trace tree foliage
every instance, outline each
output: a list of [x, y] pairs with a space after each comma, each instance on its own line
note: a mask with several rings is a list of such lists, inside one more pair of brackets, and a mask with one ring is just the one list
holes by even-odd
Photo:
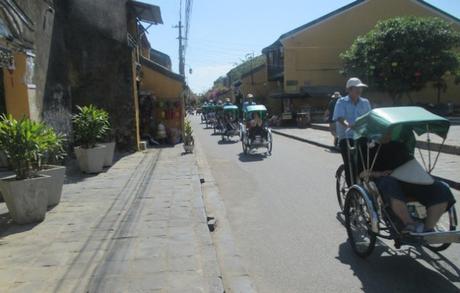
[[442, 87], [445, 91], [445, 79], [450, 75], [455, 75], [456, 81], [460, 81], [460, 59], [455, 50], [460, 46], [460, 34], [448, 23], [439, 18], [432, 17], [428, 18], [416, 17], [399, 17], [379, 22], [367, 35], [358, 37], [347, 51], [340, 55], [344, 62], [343, 74], [347, 76], [357, 76], [365, 80], [374, 89], [386, 92], [392, 97], [394, 102], [398, 103], [403, 96], [422, 89], [429, 83], [433, 83], [435, 87]]

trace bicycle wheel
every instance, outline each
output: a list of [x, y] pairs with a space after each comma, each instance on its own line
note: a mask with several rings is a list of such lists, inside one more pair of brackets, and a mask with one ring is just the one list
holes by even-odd
[[361, 193], [355, 189], [350, 189], [346, 197], [344, 209], [345, 219], [345, 223], [349, 240], [353, 250], [359, 257], [365, 258], [371, 254], [375, 247], [376, 237], [371, 228], [371, 214], [368, 206]]
[[345, 167], [343, 163], [342, 165], [340, 165], [336, 172], [336, 192], [339, 205], [341, 210], [343, 211], [347, 190], [347, 186], [345, 174]]

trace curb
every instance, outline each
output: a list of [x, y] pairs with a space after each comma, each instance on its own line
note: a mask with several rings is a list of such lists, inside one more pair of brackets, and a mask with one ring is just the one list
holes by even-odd
[[[441, 152], [447, 154], [456, 155], [460, 155], [460, 146], [450, 145], [443, 144], [445, 145], [443, 145], [439, 143], [435, 143], [431, 142], [430, 145], [431, 145], [431, 149], [437, 150], [441, 148]], [[316, 124], [312, 124], [310, 128], [323, 131], [329, 131], [329, 126], [325, 126]], [[425, 141], [417, 141], [417, 147], [422, 148], [420, 149], [428, 150], [428, 143]]]
[[222, 275], [224, 288], [226, 293], [232, 292], [245, 293], [256, 293], [257, 291], [250, 278], [246, 269], [242, 264], [241, 257], [236, 248], [230, 225], [227, 218], [225, 206], [220, 194], [209, 166], [203, 152], [199, 142], [195, 141], [195, 155], [202, 184], [202, 192], [205, 209], [208, 218], [213, 217], [216, 221], [216, 230], [210, 233], [216, 250], [220, 268]]
[[272, 128], [272, 133], [274, 133], [283, 136], [293, 139], [303, 142], [318, 146], [324, 148], [331, 150], [335, 150], [335, 148], [329, 145], [328, 145], [311, 140], [303, 138], [293, 135], [287, 134], [277, 130], [273, 129]]
[[[272, 132], [276, 134], [290, 138], [296, 140], [314, 145], [331, 150], [331, 151], [336, 149], [335, 148], [331, 146], [313, 141], [314, 140], [310, 140], [298, 137], [297, 136], [288, 134], [272, 129]], [[437, 179], [445, 182], [452, 188], [458, 190], [460, 190], [460, 182], [455, 182], [455, 181], [436, 176], [433, 176]]]

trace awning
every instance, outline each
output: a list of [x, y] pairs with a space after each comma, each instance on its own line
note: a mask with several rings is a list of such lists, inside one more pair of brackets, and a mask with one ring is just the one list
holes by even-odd
[[135, 1], [130, 1], [129, 4], [135, 16], [141, 21], [146, 22], [152, 24], [163, 24], [163, 20], [162, 20], [160, 7], [155, 5], [151, 5], [146, 3]]
[[269, 98], [278, 99], [288, 99], [286, 98], [295, 99], [300, 99], [312, 97], [309, 94], [305, 93], [289, 93], [281, 92], [277, 92], [269, 95]]
[[301, 92], [307, 94], [312, 97], [328, 97], [328, 98], [335, 92], [340, 92], [343, 88], [335, 86], [304, 86], [302, 87], [301, 88]]

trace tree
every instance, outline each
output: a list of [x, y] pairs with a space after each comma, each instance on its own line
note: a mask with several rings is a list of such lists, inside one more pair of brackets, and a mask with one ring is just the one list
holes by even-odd
[[367, 35], [358, 37], [347, 51], [341, 54], [344, 64], [342, 73], [348, 76], [358, 76], [367, 81], [372, 88], [380, 91], [387, 92], [392, 98], [394, 104], [399, 104], [402, 97], [407, 96], [412, 103], [411, 92], [421, 91], [428, 83], [433, 83], [438, 90], [438, 96], [446, 87], [446, 79], [450, 75], [454, 75], [456, 82], [460, 82], [460, 58], [454, 50], [460, 46], [460, 34], [454, 30], [450, 24], [439, 18], [431, 17], [427, 18], [417, 17], [399, 17], [379, 22]]

